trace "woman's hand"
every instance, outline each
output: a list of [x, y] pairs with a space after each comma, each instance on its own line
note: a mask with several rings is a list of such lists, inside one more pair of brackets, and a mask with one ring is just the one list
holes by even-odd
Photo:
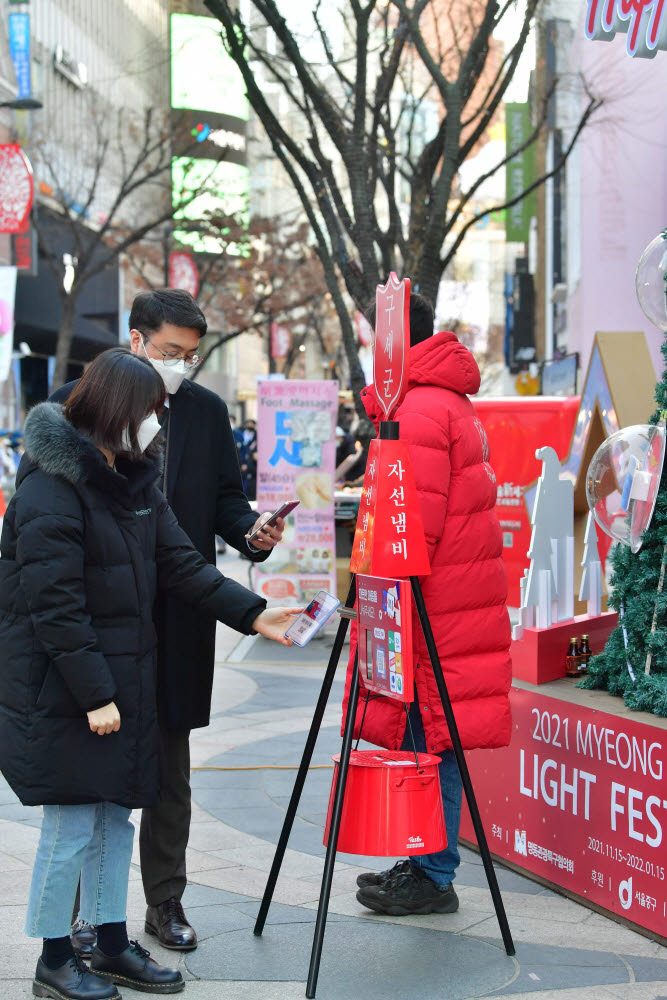
[[293, 644], [291, 640], [285, 637], [285, 631], [304, 609], [300, 608], [273, 607], [265, 609], [254, 621], [252, 625], [253, 630], [269, 639], [277, 641], [289, 647]]
[[103, 735], [118, 731], [120, 727], [120, 715], [117, 707], [114, 702], [110, 702], [109, 704], [100, 708], [87, 713], [90, 729], [99, 735]]

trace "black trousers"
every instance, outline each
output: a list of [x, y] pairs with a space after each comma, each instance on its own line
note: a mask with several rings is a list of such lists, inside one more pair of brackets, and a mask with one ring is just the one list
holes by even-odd
[[189, 835], [191, 815], [190, 765], [189, 730], [170, 730], [160, 727], [161, 787], [159, 803], [154, 807], [143, 809], [140, 830], [140, 849], [141, 871], [146, 901], [149, 906], [157, 906], [172, 897], [181, 898], [187, 884], [186, 865], [186, 851]]

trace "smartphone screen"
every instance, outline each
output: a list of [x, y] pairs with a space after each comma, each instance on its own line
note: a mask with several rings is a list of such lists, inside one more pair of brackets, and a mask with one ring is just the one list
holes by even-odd
[[248, 536], [248, 540], [252, 541], [265, 526], [274, 526], [279, 516], [284, 518], [287, 516], [299, 505], [300, 501], [291, 501], [283, 504], [263, 523], [261, 527], [255, 530]]
[[297, 646], [305, 646], [334, 612], [341, 602], [322, 589], [285, 633], [286, 637], [291, 639]]

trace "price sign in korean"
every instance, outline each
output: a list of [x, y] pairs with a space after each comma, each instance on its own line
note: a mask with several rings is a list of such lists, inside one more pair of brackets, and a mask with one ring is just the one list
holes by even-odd
[[368, 690], [381, 695], [407, 702], [413, 700], [411, 587], [409, 581], [360, 575], [357, 578], [357, 601], [359, 666], [362, 684]]
[[392, 271], [386, 285], [376, 287], [376, 309], [375, 340], [373, 352], [373, 380], [378, 400], [383, 411], [385, 420], [389, 420], [393, 411], [397, 408], [407, 392], [409, 364], [409, 346], [410, 342], [409, 323], [410, 279], [399, 280]]

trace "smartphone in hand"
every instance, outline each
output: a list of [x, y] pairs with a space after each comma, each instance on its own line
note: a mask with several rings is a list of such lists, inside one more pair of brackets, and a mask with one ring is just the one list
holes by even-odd
[[284, 503], [258, 528], [251, 533], [247, 538], [248, 541], [252, 542], [265, 527], [275, 525], [279, 517], [285, 518], [288, 515], [298, 506], [300, 501], [297, 500]]
[[340, 601], [326, 591], [320, 590], [306, 608], [284, 634], [296, 645], [302, 647], [308, 643], [340, 605]]

